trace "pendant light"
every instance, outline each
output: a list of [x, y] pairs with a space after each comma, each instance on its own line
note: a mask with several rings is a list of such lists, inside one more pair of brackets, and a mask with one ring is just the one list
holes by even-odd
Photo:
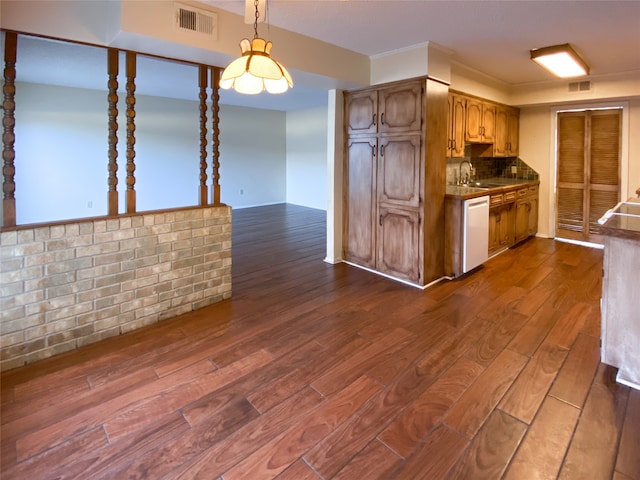
[[257, 94], [263, 91], [274, 94], [283, 93], [293, 86], [292, 78], [284, 67], [270, 56], [272, 42], [266, 41], [258, 36], [257, 26], [259, 17], [259, 0], [254, 0], [255, 13], [254, 28], [254, 38], [250, 41], [245, 38], [239, 43], [243, 55], [229, 64], [222, 73], [219, 84], [221, 89], [235, 89], [238, 93], [249, 94]]

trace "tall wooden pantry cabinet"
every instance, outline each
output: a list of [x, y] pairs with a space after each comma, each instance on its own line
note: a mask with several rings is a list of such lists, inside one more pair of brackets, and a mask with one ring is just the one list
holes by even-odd
[[344, 258], [348, 262], [375, 270], [381, 273], [422, 286], [442, 277], [444, 270], [444, 201], [446, 177], [446, 163], [448, 86], [430, 78], [420, 78], [345, 93], [345, 137]]

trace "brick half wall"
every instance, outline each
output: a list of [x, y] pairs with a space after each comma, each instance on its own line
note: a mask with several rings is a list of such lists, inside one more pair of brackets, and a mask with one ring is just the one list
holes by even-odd
[[26, 227], [0, 232], [0, 370], [4, 371], [114, 336], [212, 304], [231, 297], [231, 207], [203, 207], [76, 221], [70, 223]]

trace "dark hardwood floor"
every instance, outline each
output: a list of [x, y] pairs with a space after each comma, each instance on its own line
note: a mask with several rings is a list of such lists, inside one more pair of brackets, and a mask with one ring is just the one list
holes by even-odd
[[615, 369], [599, 363], [599, 305], [603, 251], [542, 239], [532, 239], [488, 261], [483, 268], [459, 280], [442, 282], [424, 291], [342, 264], [325, 264], [325, 212], [281, 205], [234, 211], [233, 256], [233, 299], [142, 330], [2, 374], [2, 479], [296, 479], [563, 479], [640, 479], [640, 392], [615, 383]]

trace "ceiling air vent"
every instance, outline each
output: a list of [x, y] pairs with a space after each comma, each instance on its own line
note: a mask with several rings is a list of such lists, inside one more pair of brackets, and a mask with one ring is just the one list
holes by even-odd
[[591, 82], [589, 81], [581, 81], [579, 82], [573, 82], [569, 83], [568, 90], [568, 91], [572, 93], [579, 92], [586, 92], [591, 91]]
[[183, 4], [175, 3], [175, 27], [180, 31], [187, 32], [191, 32], [212, 38], [217, 39], [217, 13], [203, 10]]

